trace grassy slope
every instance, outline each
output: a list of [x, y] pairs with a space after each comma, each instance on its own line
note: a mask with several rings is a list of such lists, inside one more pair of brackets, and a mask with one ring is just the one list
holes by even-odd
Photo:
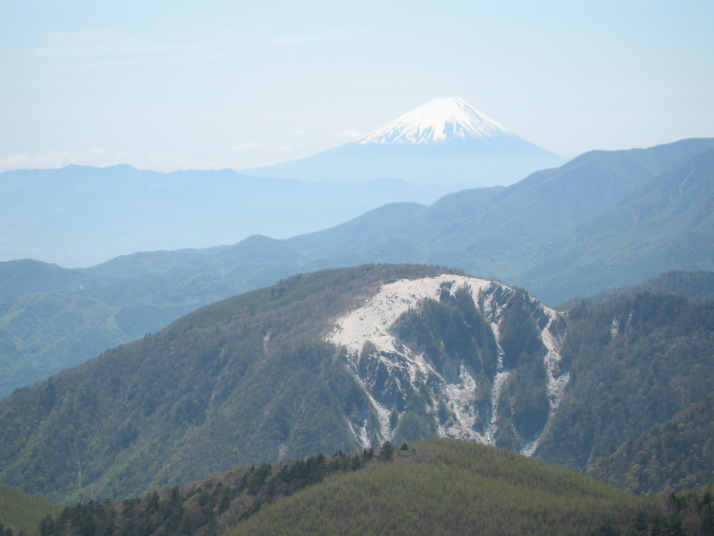
[[0, 482], [0, 523], [11, 526], [18, 529], [31, 530], [36, 528], [42, 518], [49, 514], [59, 513], [61, 508], [38, 496], [27, 494], [17, 489]]
[[229, 533], [234, 536], [245, 534], [486, 534], [586, 534], [608, 516], [621, 526], [628, 525], [636, 510], [645, 505], [644, 500], [614, 489], [587, 477], [500, 449], [451, 440], [434, 440], [417, 446], [391, 463], [380, 464], [368, 470], [336, 476], [263, 509]]

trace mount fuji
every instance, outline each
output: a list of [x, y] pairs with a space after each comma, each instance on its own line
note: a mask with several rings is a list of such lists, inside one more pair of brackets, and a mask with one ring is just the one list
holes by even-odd
[[306, 158], [264, 167], [243, 170], [245, 174], [308, 180], [368, 181], [383, 178], [398, 178], [421, 184], [462, 184], [472, 186], [510, 185], [536, 170], [558, 166], [564, 163], [565, 159], [526, 141], [460, 98], [435, 98], [376, 129], [355, 141]]

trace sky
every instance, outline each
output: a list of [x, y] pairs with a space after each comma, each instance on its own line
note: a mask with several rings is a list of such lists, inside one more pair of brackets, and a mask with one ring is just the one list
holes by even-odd
[[124, 163], [152, 170], [247, 168], [305, 157], [353, 140], [435, 97], [460, 97], [522, 137], [562, 156], [572, 157], [591, 149], [646, 147], [688, 137], [714, 137], [714, 0], [488, 1], [225, 1], [170, 1], [134, 2], [1, 0], [0, 17], [0, 170], [62, 167], [71, 164], [103, 166]]

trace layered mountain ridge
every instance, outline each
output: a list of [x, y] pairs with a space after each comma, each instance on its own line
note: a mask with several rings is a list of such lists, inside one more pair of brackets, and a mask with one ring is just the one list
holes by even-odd
[[86, 267], [123, 255], [137, 252], [198, 247], [203, 248], [232, 243], [257, 233], [286, 237], [331, 226], [387, 203], [401, 201], [429, 203], [460, 187], [451, 185], [415, 185], [402, 180], [386, 179], [357, 184], [341, 182], [307, 182], [294, 180], [250, 177], [231, 170], [189, 170], [166, 173], [137, 169], [127, 164], [107, 167], [69, 166], [58, 169], [21, 170], [0, 172], [0, 260], [31, 258], [68, 267]]
[[563, 314], [547, 308], [524, 290], [434, 267], [407, 265], [369, 265], [293, 276], [273, 286], [212, 304], [184, 317], [158, 333], [111, 350], [85, 364], [18, 391], [0, 401], [0, 480], [63, 502], [89, 498], [124, 497], [160, 485], [187, 480], [233, 467], [339, 450], [347, 452], [380, 445], [385, 439], [396, 443], [437, 436], [464, 438], [507, 448], [581, 470], [629, 438], [667, 420], [690, 404], [704, 400], [714, 376], [711, 347], [714, 303], [654, 294], [617, 295], [591, 306], [580, 302]]
[[[52, 496], [123, 495], [157, 485], [196, 477], [237, 465], [313, 454], [318, 450], [351, 450], [435, 436], [462, 437], [507, 447], [531, 454], [556, 407], [567, 376], [559, 372], [557, 346], [564, 332], [563, 318], [522, 291], [496, 283], [418, 266], [371, 266], [296, 276], [277, 285], [203, 308], [155, 335], [112, 350], [90, 362], [0, 400], [0, 479]], [[382, 324], [359, 320], [377, 316], [386, 320]], [[26, 476], [38, 470], [52, 479]], [[208, 449], [212, 456], [195, 457]], [[47, 432], [55, 438], [45, 443]]]
[[[412, 203], [389, 204], [332, 228], [283, 240], [256, 235], [234, 245], [197, 250], [154, 251], [123, 256], [89, 269], [73, 270], [28, 260], [0, 264], [0, 362], [0, 397], [60, 369], [79, 363], [112, 346], [160, 329], [171, 321], [205, 304], [259, 287], [300, 272], [373, 262], [390, 263], [415, 262], [457, 267], [479, 275], [496, 276], [505, 283], [524, 286], [549, 305], [635, 283], [669, 270], [713, 270], [712, 187], [714, 183], [714, 139], [690, 139], [651, 148], [622, 151], [593, 151], [576, 158], [560, 168], [538, 172], [512, 186], [475, 189], [448, 195], [429, 206]], [[78, 314], [85, 321], [79, 330], [76, 321]], [[42, 303], [49, 314], [37, 314]]]

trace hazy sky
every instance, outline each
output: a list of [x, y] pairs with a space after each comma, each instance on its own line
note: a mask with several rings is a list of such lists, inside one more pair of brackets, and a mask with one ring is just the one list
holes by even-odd
[[367, 1], [137, 2], [1, 0], [0, 13], [0, 170], [62, 166], [70, 163], [104, 165], [121, 162], [162, 171], [187, 168], [243, 168], [307, 156], [353, 139], [434, 97], [460, 96], [522, 137], [556, 153], [571, 157], [587, 150], [644, 147], [688, 137], [714, 137], [714, 0], [522, 1], [409, 2]]

